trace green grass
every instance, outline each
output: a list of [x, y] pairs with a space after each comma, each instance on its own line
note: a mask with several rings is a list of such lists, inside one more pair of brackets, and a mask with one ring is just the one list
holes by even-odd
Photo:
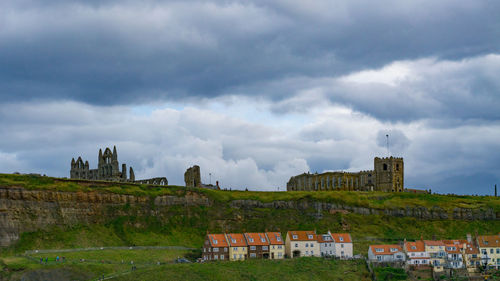
[[175, 186], [162, 187], [138, 184], [64, 179], [26, 175], [0, 174], [0, 187], [21, 187], [32, 190], [46, 190], [80, 192], [100, 192], [153, 197], [163, 195], [170, 195], [183, 196], [188, 192], [195, 192], [204, 195], [213, 200], [220, 202], [228, 202], [234, 200], [257, 200], [262, 202], [285, 201], [296, 201], [305, 200], [326, 202], [379, 209], [393, 208], [420, 207], [430, 208], [437, 206], [450, 212], [455, 208], [481, 209], [490, 208], [496, 212], [500, 212], [500, 198], [491, 196], [470, 196], [400, 193], [364, 192], [334, 191], [310, 192], [266, 192], [244, 191], [218, 191], [206, 189], [198, 189]]
[[384, 267], [375, 267], [374, 270], [377, 280], [385, 281], [396, 280], [407, 280], [408, 276], [405, 272], [405, 270], [400, 268]]
[[364, 261], [348, 261], [328, 260], [320, 258], [301, 258], [290, 260], [252, 260], [241, 262], [212, 262], [201, 264], [187, 264], [165, 265], [157, 268], [140, 270], [131, 274], [120, 277], [118, 280], [198, 280], [202, 281], [215, 280], [227, 281], [232, 280], [244, 281], [257, 280], [267, 280], [271, 281], [294, 280], [298, 281], [303, 280], [311, 281], [318, 280], [351, 280], [356, 281], [371, 280]]

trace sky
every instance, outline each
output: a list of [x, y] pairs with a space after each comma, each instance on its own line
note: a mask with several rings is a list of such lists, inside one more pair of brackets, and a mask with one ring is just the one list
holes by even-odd
[[[0, 172], [36, 173], [68, 178], [71, 159], [80, 156], [96, 168], [99, 148], [117, 146], [119, 161], [133, 167], [137, 178], [166, 176], [171, 184], [183, 185], [183, 172], [195, 163], [201, 167], [202, 181], [209, 184], [218, 181], [223, 188], [261, 190], [284, 190], [290, 177], [305, 172], [373, 170], [373, 158], [391, 155], [405, 158], [405, 187], [430, 189], [434, 192], [464, 194], [492, 194], [494, 185], [500, 183], [500, 1], [370, 0], [302, 1], [295, 0], [189, 1], [2, 0], [0, 5]], [[385, 145], [389, 134], [389, 152]]]

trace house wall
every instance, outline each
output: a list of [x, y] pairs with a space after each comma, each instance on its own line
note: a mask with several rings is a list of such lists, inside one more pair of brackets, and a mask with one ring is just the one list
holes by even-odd
[[[493, 266], [497, 268], [500, 268], [500, 248], [496, 247], [480, 247], [479, 249], [481, 258], [485, 258], [486, 256], [489, 258], [488, 263], [489, 266]], [[484, 251], [486, 251], [486, 254], [484, 254]]]
[[[353, 244], [351, 243], [335, 243], [335, 254], [337, 257], [344, 258], [352, 258], [353, 256]], [[342, 253], [343, 251], [343, 255]]]
[[247, 247], [230, 247], [229, 250], [229, 259], [232, 261], [243, 260], [247, 259], [247, 256], [248, 252]]
[[321, 253], [319, 244], [315, 241], [290, 241], [290, 247], [286, 249], [290, 254], [287, 255], [291, 258], [293, 258], [293, 252], [296, 251], [300, 251], [300, 257], [309, 256], [317, 256], [317, 257], [321, 256]]
[[318, 243], [320, 246], [320, 250], [321, 256], [335, 256], [335, 244], [332, 240], [331, 242], [322, 243]]
[[270, 252], [270, 258], [273, 259], [283, 259], [285, 255], [285, 246], [284, 244], [282, 245], [271, 245], [269, 246]]

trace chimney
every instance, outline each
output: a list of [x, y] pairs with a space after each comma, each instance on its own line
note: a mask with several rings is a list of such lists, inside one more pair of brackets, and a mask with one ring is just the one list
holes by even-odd
[[468, 243], [472, 243], [472, 235], [469, 233], [467, 233], [466, 238], [467, 236], [467, 241]]

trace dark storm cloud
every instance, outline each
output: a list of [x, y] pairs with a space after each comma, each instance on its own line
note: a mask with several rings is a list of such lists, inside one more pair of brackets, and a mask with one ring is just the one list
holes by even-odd
[[[3, 1], [0, 6], [0, 97], [6, 101], [41, 99], [58, 99], [77, 100], [92, 104], [117, 104], [212, 97], [227, 94], [260, 95], [279, 100], [291, 96], [286, 85], [272, 92], [265, 89], [275, 81], [297, 77], [333, 77], [368, 68], [377, 68], [396, 60], [433, 56], [448, 59], [456, 59], [499, 51], [498, 21], [499, 3], [494, 1], [477, 1], [466, 3], [451, 1], [416, 1], [411, 3], [398, 1], [317, 1], [313, 3], [298, 1], [147, 1], [140, 4], [134, 1], [44, 1], [42, 6], [38, 1]], [[368, 111], [360, 104], [359, 110]]]

